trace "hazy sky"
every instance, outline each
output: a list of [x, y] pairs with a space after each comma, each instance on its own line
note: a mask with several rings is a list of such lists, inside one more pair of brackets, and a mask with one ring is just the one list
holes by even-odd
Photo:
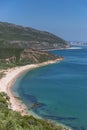
[[87, 0], [0, 0], [0, 21], [13, 23], [25, 26], [29, 26], [37, 29], [42, 30], [48, 31], [57, 35], [65, 39], [66, 40], [82, 40], [87, 41]]

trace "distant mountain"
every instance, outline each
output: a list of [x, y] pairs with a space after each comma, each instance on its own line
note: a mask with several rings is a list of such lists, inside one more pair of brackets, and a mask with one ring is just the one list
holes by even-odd
[[56, 49], [67, 48], [67, 42], [61, 38], [56, 36], [55, 35], [48, 32], [42, 31], [37, 30], [29, 27], [23, 27], [18, 25], [12, 24], [5, 22], [0, 22], [0, 47], [9, 47], [10, 44], [10, 47], [14, 47], [29, 48], [40, 50]]

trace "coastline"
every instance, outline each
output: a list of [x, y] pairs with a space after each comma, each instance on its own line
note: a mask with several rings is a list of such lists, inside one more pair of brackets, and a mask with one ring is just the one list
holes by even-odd
[[10, 97], [10, 101], [11, 105], [8, 107], [14, 111], [20, 112], [22, 116], [23, 115], [26, 115], [30, 113], [28, 111], [27, 113], [27, 108], [23, 103], [22, 101], [15, 97], [11, 90], [12, 87], [18, 77], [25, 72], [39, 67], [44, 66], [55, 63], [60, 62], [58, 61], [62, 60], [62, 57], [61, 59], [57, 59], [53, 61], [49, 61], [37, 64], [33, 64], [17, 67], [11, 68], [7, 70], [4, 70], [5, 74], [5, 76], [0, 79], [0, 92], [4, 92]]
[[[33, 113], [28, 111], [26, 106], [25, 105], [21, 100], [14, 96], [14, 95], [11, 90], [12, 87], [18, 77], [22, 74], [27, 71], [29, 71], [36, 68], [44, 66], [55, 63], [59, 62], [64, 59], [62, 58], [54, 60], [41, 63], [37, 64], [25, 65], [26, 66], [16, 67], [12, 68], [5, 71], [5, 75], [6, 74], [3, 78], [0, 79], [0, 92], [4, 92], [10, 97], [10, 101], [11, 105], [8, 107], [14, 111], [20, 112], [22, 116], [23, 115], [33, 115], [34, 117], [34, 114]], [[64, 124], [57, 123], [60, 125], [64, 127], [69, 130], [71, 130], [71, 128], [67, 128], [69, 127], [62, 125]], [[35, 115], [36, 118], [42, 118], [37, 115]]]

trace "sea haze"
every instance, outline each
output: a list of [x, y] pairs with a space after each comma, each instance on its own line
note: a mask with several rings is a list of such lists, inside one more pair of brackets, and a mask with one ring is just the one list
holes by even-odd
[[15, 93], [20, 96], [20, 97], [25, 104], [26, 104], [28, 108], [31, 108], [31, 110], [40, 116], [45, 117], [43, 118], [51, 119], [64, 124], [71, 127], [75, 130], [87, 130], [87, 48], [84, 48], [80, 49], [74, 49], [64, 50], [52, 51], [51, 53], [58, 55], [64, 56], [64, 60], [62, 62], [38, 68], [30, 71], [21, 76], [16, 82], [13, 88], [14, 93]]

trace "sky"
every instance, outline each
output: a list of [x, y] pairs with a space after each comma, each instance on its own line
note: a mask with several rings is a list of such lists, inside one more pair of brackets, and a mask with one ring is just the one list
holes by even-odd
[[59, 36], [68, 41], [87, 41], [87, 0], [0, 0], [0, 21], [12, 23], [25, 26], [28, 26], [36, 29], [50, 32], [58, 36]]

